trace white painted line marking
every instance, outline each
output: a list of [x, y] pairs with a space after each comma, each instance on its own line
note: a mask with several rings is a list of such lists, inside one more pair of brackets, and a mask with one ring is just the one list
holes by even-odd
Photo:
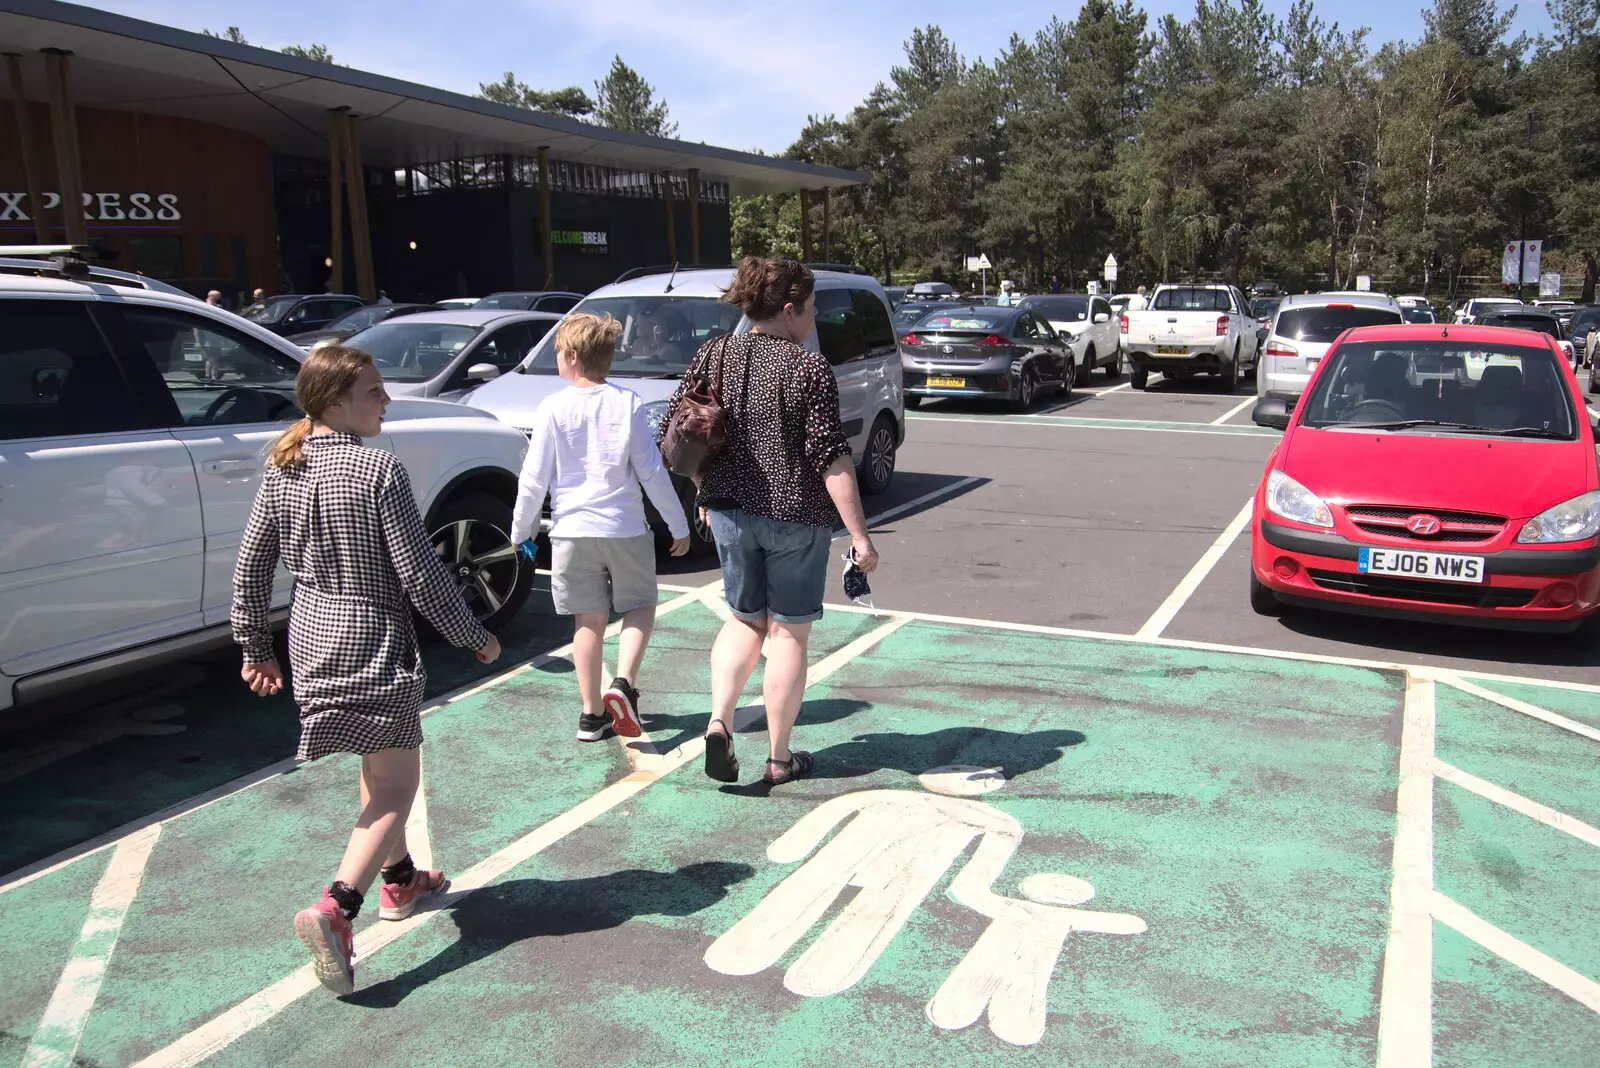
[[1431, 896], [1431, 907], [1434, 918], [1488, 950], [1498, 955], [1593, 1011], [1600, 1012], [1600, 983], [1586, 977], [1486, 921], [1445, 895], [1435, 892]]
[[419, 777], [417, 789], [406, 825], [406, 841], [415, 866], [420, 869], [431, 870], [433, 862], [426, 790], [425, 757], [424, 747], [419, 750]]
[[162, 827], [158, 823], [120, 841], [108, 867], [92, 893], [88, 913], [79, 936], [21, 1063], [24, 1068], [64, 1068], [75, 1063], [77, 1048], [94, 1005], [128, 911], [137, 894], [145, 869]]
[[1257, 399], [1254, 395], [1248, 397], [1237, 405], [1221, 416], [1211, 421], [1211, 425], [1222, 425], [1230, 418], [1242, 411], [1247, 407], [1255, 403]]
[[1530, 717], [1593, 740], [1600, 741], [1600, 730], [1585, 724], [1535, 706], [1494, 692], [1459, 678], [1441, 677], [1441, 681], [1474, 695]]
[[[907, 415], [907, 420], [1017, 426], [1080, 430], [1102, 430], [1126, 432], [1168, 433], [1213, 436], [1225, 436], [1247, 439], [1279, 437], [1276, 433], [1255, 432], [1256, 428], [1210, 429], [1210, 424], [1196, 423], [1186, 425], [1150, 426], [1145, 424], [1153, 422], [1175, 423], [1170, 420], [1119, 420], [1102, 417], [1052, 417], [1057, 418], [1097, 418], [1099, 423], [1078, 423], [1044, 422], [1042, 418], [1034, 420], [957, 416]], [[1104, 425], [1123, 421], [1127, 426]]]
[[1178, 585], [1135, 634], [1135, 638], [1146, 639], [1157, 638], [1171, 622], [1249, 522], [1253, 507], [1253, 497], [1240, 510]]
[[[453, 880], [453, 889], [437, 907], [415, 913], [408, 920], [374, 926], [362, 932], [358, 947], [363, 961], [473, 892], [489, 884], [525, 861], [633, 796], [704, 752], [703, 736], [662, 757], [658, 771], [637, 771], [537, 828], [510, 845], [479, 862]], [[307, 993], [320, 988], [308, 964], [241, 1002], [167, 1046], [136, 1063], [135, 1068], [178, 1068], [200, 1064], [261, 1024], [266, 1023]], [[909, 617], [897, 616], [813, 664], [807, 672], [807, 688], [824, 679], [910, 621]], [[740, 709], [736, 724], [748, 723], [762, 714], [760, 705]]]
[[1553, 828], [1573, 836], [1595, 847], [1600, 847], [1600, 829], [1514, 792], [1482, 779], [1442, 761], [1435, 760], [1433, 769], [1436, 776], [1459, 786]]
[[[1524, 676], [1505, 675], [1479, 671], [1393, 661], [1383, 661], [1334, 655], [1161, 637], [1141, 638], [1131, 634], [1002, 621], [895, 609], [892, 614], [909, 616], [913, 621], [956, 626], [970, 626], [1006, 631], [1129, 644], [1147, 644], [1163, 647], [1214, 652], [1414, 674], [1444, 682], [1467, 678], [1600, 695], [1600, 685]], [[828, 602], [824, 605], [827, 611], [883, 616], [891, 615], [891, 610]]]
[[[149, 815], [133, 821], [6, 874], [0, 888], [2, 894], [50, 874], [84, 858], [115, 847], [120, 841], [152, 826], [189, 815], [234, 794], [247, 790], [295, 769], [300, 763], [289, 757]], [[454, 702], [498, 686], [552, 661], [569, 658], [573, 646], [569, 644], [536, 656], [477, 683], [472, 683], [440, 696], [422, 709], [421, 716], [426, 716]], [[711, 591], [721, 589], [719, 580], [707, 586], [693, 588], [657, 607], [657, 618], [699, 601]], [[622, 625], [619, 621], [608, 627], [607, 637], [615, 636]]]
[[1433, 935], [1429, 906], [1433, 885], [1433, 764], [1436, 722], [1435, 681], [1407, 676], [1400, 751], [1397, 799], [1397, 827], [1393, 848], [1390, 925], [1381, 981], [1377, 1068], [1425, 1068], [1432, 1063], [1432, 957]]
[[[869, 529], [885, 522], [901, 514], [912, 510], [943, 497], [951, 496], [974, 484], [984, 481], [980, 476], [967, 477], [871, 516], [866, 518]], [[834, 540], [848, 535], [846, 531], [840, 530], [834, 534]]]

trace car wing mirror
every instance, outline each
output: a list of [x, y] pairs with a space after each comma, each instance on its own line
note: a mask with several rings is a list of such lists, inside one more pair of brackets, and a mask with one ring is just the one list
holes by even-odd
[[1093, 318], [1093, 322], [1096, 324], [1102, 324], [1110, 321], [1110, 317], [1107, 313], [1096, 313]]
[[1283, 430], [1287, 430], [1293, 410], [1293, 398], [1280, 394], [1269, 393], [1258, 399], [1252, 411], [1252, 421], [1258, 425]]
[[467, 369], [466, 376], [469, 381], [486, 382], [496, 379], [500, 376], [500, 370], [492, 363], [478, 363], [472, 365]]

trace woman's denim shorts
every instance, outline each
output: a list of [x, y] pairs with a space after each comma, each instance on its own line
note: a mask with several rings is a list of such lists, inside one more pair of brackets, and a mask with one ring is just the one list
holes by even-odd
[[754, 623], [770, 618], [784, 624], [807, 624], [822, 618], [832, 532], [826, 528], [751, 515], [739, 509], [709, 509], [708, 516], [720, 560], [726, 600], [735, 617]]

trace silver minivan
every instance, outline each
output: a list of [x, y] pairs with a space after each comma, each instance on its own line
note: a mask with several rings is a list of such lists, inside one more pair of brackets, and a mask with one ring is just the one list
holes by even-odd
[[[857, 464], [862, 491], [882, 494], [889, 486], [905, 427], [900, 353], [886, 297], [879, 283], [869, 275], [819, 270], [815, 272], [816, 326], [805, 347], [822, 353], [831, 364], [838, 384], [841, 420]], [[613, 316], [623, 327], [609, 379], [639, 395], [653, 424], [658, 424], [683, 374], [700, 347], [713, 337], [750, 328], [739, 309], [718, 300], [734, 280], [733, 267], [646, 271], [594, 291], [572, 310]], [[540, 342], [514, 372], [485, 383], [463, 398], [464, 403], [492, 413], [509, 426], [527, 429], [540, 402], [567, 385], [557, 374], [553, 330]], [[692, 552], [709, 552], [712, 546], [709, 532], [700, 521], [691, 484], [674, 476], [693, 534]]]
[[1271, 393], [1296, 396], [1303, 393], [1312, 374], [1332, 344], [1344, 330], [1356, 327], [1400, 324], [1404, 321], [1400, 306], [1391, 295], [1364, 293], [1330, 293], [1288, 296], [1280, 304], [1262, 342], [1256, 377], [1258, 397]]

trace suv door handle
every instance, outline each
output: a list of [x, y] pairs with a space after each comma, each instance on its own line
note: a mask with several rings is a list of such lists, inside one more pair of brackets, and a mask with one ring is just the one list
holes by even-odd
[[244, 458], [234, 458], [230, 459], [218, 459], [205, 461], [202, 465], [202, 469], [205, 473], [215, 475], [227, 475], [235, 472], [249, 464], [251, 460]]

